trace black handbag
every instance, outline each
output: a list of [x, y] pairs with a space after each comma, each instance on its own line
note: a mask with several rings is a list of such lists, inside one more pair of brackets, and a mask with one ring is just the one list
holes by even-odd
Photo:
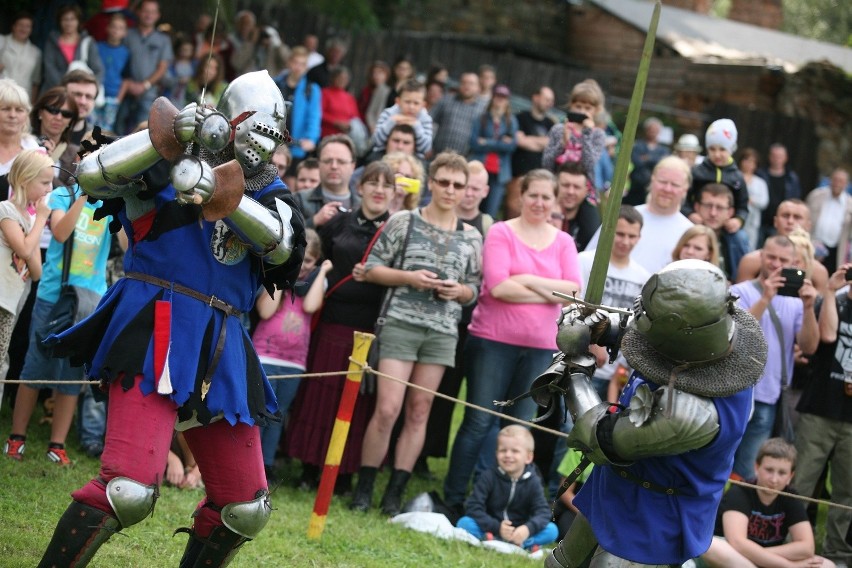
[[64, 243], [63, 252], [63, 264], [59, 297], [51, 309], [46, 320], [35, 332], [36, 339], [40, 345], [51, 335], [57, 335], [65, 331], [92, 313], [99, 302], [100, 295], [93, 291], [83, 288], [73, 286], [68, 283], [73, 249], [74, 232]]

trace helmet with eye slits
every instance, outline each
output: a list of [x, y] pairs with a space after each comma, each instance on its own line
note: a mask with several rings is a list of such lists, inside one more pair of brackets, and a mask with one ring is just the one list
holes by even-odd
[[234, 155], [248, 176], [267, 165], [276, 148], [286, 141], [286, 107], [284, 99], [278, 87], [266, 71], [257, 71], [239, 76], [225, 89], [219, 101], [218, 110], [224, 114], [230, 122], [233, 129]]

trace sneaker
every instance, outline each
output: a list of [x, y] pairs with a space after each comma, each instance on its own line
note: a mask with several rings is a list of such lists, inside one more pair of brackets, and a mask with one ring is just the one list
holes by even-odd
[[65, 448], [50, 447], [46, 454], [49, 459], [59, 465], [63, 466], [67, 466], [72, 464], [72, 463], [67, 454]]
[[23, 459], [23, 455], [25, 451], [25, 439], [15, 439], [9, 438], [4, 445], [3, 453], [10, 458], [20, 461]]

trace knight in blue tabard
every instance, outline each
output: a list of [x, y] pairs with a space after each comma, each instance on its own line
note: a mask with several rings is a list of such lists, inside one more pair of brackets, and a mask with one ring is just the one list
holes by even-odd
[[139, 522], [153, 511], [174, 429], [182, 430], [205, 481], [206, 495], [196, 510], [180, 567], [227, 565], [241, 544], [256, 537], [267, 521], [271, 511], [257, 424], [277, 417], [277, 403], [240, 317], [251, 309], [257, 290], [292, 287], [298, 275], [304, 250], [303, 218], [269, 158], [286, 139], [286, 103], [269, 75], [264, 71], [239, 76], [223, 93], [217, 109], [190, 104], [180, 111], [161, 98], [152, 107], [147, 129], [104, 145], [83, 158], [77, 170], [82, 191], [105, 202], [105, 213], [115, 214], [130, 241], [124, 262], [125, 276], [107, 291], [95, 313], [65, 333], [47, 339], [55, 353], [85, 366], [89, 377], [99, 381], [108, 398], [108, 420], [100, 474], [72, 494], [73, 501], [60, 520], [40, 566], [85, 566], [112, 534]]
[[[532, 396], [544, 407], [561, 397], [575, 422], [567, 442], [595, 466], [573, 502], [580, 512], [565, 537], [545, 560], [546, 568], [654, 566], [676, 566], [707, 551], [712, 538], [717, 507], [732, 467], [734, 453], [744, 432], [752, 408], [752, 388], [762, 374], [768, 348], [757, 320], [736, 305], [721, 269], [703, 261], [689, 260], [673, 262], [649, 278], [629, 315], [605, 308], [565, 307], [556, 337], [560, 350], [550, 368], [533, 383]], [[589, 350], [591, 343], [622, 351], [634, 370], [617, 403], [602, 402], [590, 380], [596, 363]]]

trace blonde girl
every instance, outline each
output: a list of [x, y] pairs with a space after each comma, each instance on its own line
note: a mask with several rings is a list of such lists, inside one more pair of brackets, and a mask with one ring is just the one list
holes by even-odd
[[[8, 347], [21, 299], [26, 297], [32, 279], [40, 279], [42, 267], [39, 246], [39, 240], [50, 213], [47, 197], [52, 188], [53, 173], [53, 161], [42, 149], [22, 151], [15, 159], [9, 173], [9, 181], [12, 192], [10, 199], [0, 203], [0, 378], [5, 376]], [[0, 398], [4, 386], [0, 383]]]
[[708, 227], [703, 225], [695, 225], [683, 233], [672, 252], [672, 261], [691, 259], [695, 259], [707, 261], [716, 266], [720, 265], [719, 246], [718, 241], [714, 231]]

